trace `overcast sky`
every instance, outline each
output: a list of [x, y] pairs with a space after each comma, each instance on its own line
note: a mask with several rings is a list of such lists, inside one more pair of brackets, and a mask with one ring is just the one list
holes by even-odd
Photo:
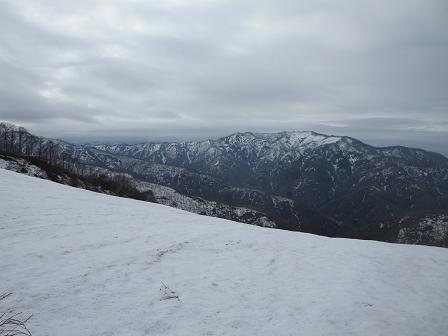
[[165, 0], [161, 1], [75, 0], [0, 0], [0, 119], [23, 125], [35, 133], [78, 141], [103, 140], [114, 141], [212, 138], [236, 131], [312, 130], [341, 135], [350, 135], [376, 145], [399, 144], [422, 147], [448, 154], [448, 0]]

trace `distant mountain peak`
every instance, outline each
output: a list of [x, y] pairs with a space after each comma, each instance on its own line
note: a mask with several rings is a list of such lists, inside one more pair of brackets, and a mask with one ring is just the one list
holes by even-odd
[[[291, 150], [301, 152], [308, 149], [313, 149], [325, 145], [336, 143], [345, 137], [321, 134], [313, 131], [283, 131], [270, 133], [264, 132], [238, 132], [219, 139], [215, 141], [215, 144], [229, 144], [252, 148], [261, 151], [273, 151], [279, 154], [282, 152]], [[269, 155], [273, 158], [277, 157], [277, 155]]]

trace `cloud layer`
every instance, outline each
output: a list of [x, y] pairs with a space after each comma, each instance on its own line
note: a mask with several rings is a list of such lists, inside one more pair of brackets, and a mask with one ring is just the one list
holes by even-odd
[[311, 129], [355, 136], [377, 144], [384, 142], [418, 145], [448, 153], [448, 12], [448, 3], [444, 0], [341, 1], [309, 0], [166, 0], [162, 1], [114, 0], [69, 1], [65, 0], [3, 0], [0, 6], [0, 118], [22, 124], [37, 132], [62, 137], [155, 139], [165, 137], [209, 137], [239, 130]]

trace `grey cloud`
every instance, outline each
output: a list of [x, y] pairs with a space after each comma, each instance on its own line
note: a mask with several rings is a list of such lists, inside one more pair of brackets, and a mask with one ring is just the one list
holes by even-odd
[[129, 1], [4, 0], [0, 5], [0, 118], [24, 124], [36, 132], [63, 137], [80, 135], [85, 138], [97, 136], [138, 139], [204, 137], [240, 130], [312, 129], [357, 136], [374, 143], [377, 137], [393, 143], [417, 145], [415, 138], [425, 148], [445, 151], [448, 128], [448, 7], [445, 0], [394, 0], [387, 4], [376, 1], [275, 0], [257, 1], [218, 0], [214, 1], [186, 0], [155, 2]]

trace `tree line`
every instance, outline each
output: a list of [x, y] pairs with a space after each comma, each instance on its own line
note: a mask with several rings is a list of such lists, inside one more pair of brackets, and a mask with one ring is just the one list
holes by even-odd
[[10, 126], [1, 122], [0, 127], [0, 153], [29, 158], [34, 158], [53, 166], [57, 166], [74, 174], [83, 175], [91, 175], [95, 174], [92, 168], [90, 169], [77, 158], [75, 153], [68, 153], [61, 148], [57, 141], [36, 136], [29, 133], [25, 128], [21, 127]]
[[45, 171], [51, 180], [58, 182], [60, 176], [64, 176], [68, 177], [72, 186], [103, 192], [109, 192], [115, 195], [154, 202], [155, 200], [151, 192], [142, 193], [137, 190], [126, 175], [119, 173], [107, 174], [96, 167], [85, 164], [78, 157], [74, 149], [66, 148], [62, 147], [57, 141], [36, 136], [31, 134], [24, 128], [0, 123], [0, 154], [21, 158]]

